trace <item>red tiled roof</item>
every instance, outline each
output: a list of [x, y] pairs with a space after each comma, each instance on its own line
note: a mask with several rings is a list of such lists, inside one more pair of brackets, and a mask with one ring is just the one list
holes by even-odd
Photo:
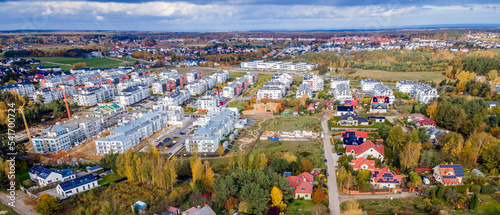
[[[385, 167], [381, 169], [375, 169], [371, 171], [371, 178], [377, 183], [395, 183], [400, 184], [401, 182], [402, 177], [401, 175], [397, 175], [394, 171], [391, 170], [387, 167]], [[389, 174], [393, 177], [384, 177], [384, 174]], [[396, 182], [392, 181], [394, 180], [398, 181]], [[377, 174], [375, 173], [378, 172]]]
[[411, 119], [414, 120], [421, 119], [425, 119], [425, 116], [423, 114], [419, 113], [412, 113], [414, 114], [410, 114]]
[[384, 156], [384, 146], [382, 145], [376, 145], [372, 142], [369, 140], [368, 140], [363, 143], [359, 145], [347, 145], [346, 148], [346, 152], [350, 152], [354, 149], [354, 153], [358, 155], [371, 149], [372, 148], [376, 150], [378, 152], [383, 156]]
[[287, 179], [289, 182], [291, 187], [296, 187], [301, 183], [299, 182], [303, 181], [301, 177], [297, 176], [288, 176]]
[[424, 119], [419, 121], [420, 126], [424, 126], [424, 124], [433, 124], [431, 125], [436, 126], [436, 122], [434, 120], [430, 119]]
[[296, 188], [294, 192], [295, 193], [307, 193], [312, 194], [313, 192], [313, 185], [308, 182], [304, 181], [302, 181]]
[[299, 173], [298, 177], [303, 178], [304, 178], [309, 182], [315, 181], [314, 180], [314, 176], [307, 172], [304, 172], [300, 174]]
[[365, 169], [367, 169], [371, 170], [375, 169], [375, 160], [367, 160], [366, 158], [362, 157], [359, 158], [354, 160], [352, 160], [348, 163], [353, 167], [354, 170], [360, 170], [363, 165], [367, 165], [369, 167]]

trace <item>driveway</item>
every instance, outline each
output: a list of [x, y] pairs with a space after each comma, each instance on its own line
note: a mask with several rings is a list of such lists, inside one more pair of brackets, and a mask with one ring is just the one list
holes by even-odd
[[[28, 197], [28, 195], [22, 191], [18, 190], [17, 189], [16, 194], [17, 194], [15, 204], [14, 202], [15, 207], [11, 208], [16, 212], [21, 215], [37, 215], [38, 213], [36, 212], [32, 206], [25, 205], [23, 201], [24, 198]], [[3, 204], [7, 205], [11, 201], [8, 199], [9, 195], [8, 194], [1, 192], [0, 193], [0, 202]]]
[[332, 146], [330, 142], [331, 134], [328, 128], [328, 123], [327, 125], [328, 119], [324, 117], [321, 121], [324, 132], [324, 136], [323, 140], [325, 156], [327, 160], [327, 172], [329, 173], [328, 180], [328, 191], [329, 199], [330, 207], [329, 205], [331, 215], [340, 215], [340, 207], [339, 196], [336, 178], [336, 173], [335, 162], [334, 157], [332, 151]]

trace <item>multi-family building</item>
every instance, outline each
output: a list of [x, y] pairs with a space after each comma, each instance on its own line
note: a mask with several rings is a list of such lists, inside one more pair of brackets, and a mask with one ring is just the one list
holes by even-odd
[[86, 138], [84, 131], [79, 124], [75, 122], [76, 119], [70, 120], [64, 123], [58, 123], [49, 127], [41, 132], [41, 135], [32, 138], [33, 149], [37, 153], [56, 153], [62, 150], [68, 150], [72, 144], [77, 143], [82, 141]]
[[227, 86], [223, 87], [223, 96], [227, 98], [234, 98], [240, 95], [242, 95], [241, 94], [243, 90], [243, 85], [241, 82], [237, 81], [233, 82], [229, 82]]
[[211, 76], [217, 77], [216, 78], [217, 83], [223, 83], [227, 81], [229, 79], [230, 75], [228, 70], [220, 70], [218, 71]]
[[320, 76], [314, 75], [305, 75], [303, 79], [302, 85], [303, 84], [307, 84], [311, 86], [311, 89], [313, 92], [318, 91], [323, 91], [324, 87], [324, 80]]
[[395, 97], [393, 94], [393, 90], [388, 87], [388, 86], [381, 83], [379, 83], [374, 86], [371, 91], [371, 96], [376, 96], [389, 97], [389, 103], [387, 103], [392, 105], [395, 99]]
[[38, 71], [42, 71], [49, 72], [51, 71], [56, 72], [60, 72], [61, 70], [62, 69], [58, 66], [46, 66], [40, 65], [36, 67]]
[[270, 81], [277, 82], [284, 84], [286, 87], [286, 88], [290, 88], [291, 84], [292, 84], [293, 78], [290, 74], [284, 73], [282, 73], [276, 72], [274, 76], [270, 79], [272, 80]]
[[404, 93], [408, 93], [408, 95], [412, 91], [415, 84], [417, 84], [417, 82], [413, 81], [409, 81], [405, 79], [406, 80], [398, 81], [396, 84], [396, 90]]
[[176, 88], [176, 83], [175, 79], [163, 79], [165, 80], [161, 80], [152, 84], [152, 93], [155, 94], [162, 94], [172, 90]]
[[296, 98], [300, 98], [304, 95], [311, 99], [313, 98], [313, 94], [311, 89], [311, 85], [307, 84], [301, 84], [297, 90], [296, 94]]
[[150, 97], [150, 92], [148, 86], [141, 85], [137, 86], [136, 86], [125, 89], [118, 93], [115, 97], [115, 102], [121, 106], [130, 106]]
[[29, 171], [29, 175], [31, 180], [36, 182], [38, 186], [44, 187], [45, 186], [56, 183], [71, 179], [76, 177], [75, 174], [72, 169], [68, 167], [67, 169], [61, 170], [49, 169], [44, 167], [39, 164], [35, 164]]
[[259, 79], [259, 77], [258, 73], [254, 72], [247, 72], [243, 77], [248, 79], [248, 81], [249, 79], [251, 84], [252, 84], [256, 83]]
[[199, 152], [216, 152], [220, 146], [220, 142], [225, 139], [228, 134], [233, 131], [235, 122], [239, 119], [239, 115], [237, 111], [233, 109], [227, 108], [223, 108], [219, 111], [209, 112], [209, 116], [210, 120], [205, 124], [196, 129], [194, 133], [186, 139], [186, 150], [191, 151], [195, 150]]
[[336, 89], [338, 85], [344, 84], [348, 86], [349, 86], [350, 82], [350, 80], [346, 78], [340, 77], [333, 77], [332, 79], [331, 77], [330, 84], [330, 88], [335, 89]]
[[124, 114], [126, 109], [116, 104], [102, 104], [94, 109], [90, 116], [101, 119], [103, 127], [104, 128], [108, 128], [116, 124], [121, 120], [123, 112]]
[[189, 83], [194, 82], [194, 81], [202, 78], [203, 76], [203, 72], [198, 70], [192, 70], [192, 71], [186, 74], [187, 78], [187, 82]]
[[430, 85], [418, 82], [414, 85], [414, 86], [410, 94], [411, 97], [417, 100], [421, 103], [425, 104], [429, 103], [435, 99], [439, 97], [439, 95], [436, 89], [431, 87]]
[[264, 85], [258, 90], [257, 95], [257, 100], [266, 99], [276, 99], [278, 100], [283, 98], [283, 91], [281, 87], [269, 85]]
[[161, 107], [151, 111], [134, 120], [125, 122], [109, 133], [111, 134], [106, 137], [95, 141], [97, 152], [98, 154], [119, 153], [124, 153], [127, 149], [140, 143], [140, 141], [152, 135], [156, 131], [158, 131], [168, 125], [181, 125], [184, 118], [184, 112], [182, 108], [177, 106], [170, 107]]
[[376, 85], [381, 83], [381, 81], [373, 79], [368, 78], [361, 81], [361, 91], [366, 92], [370, 92], [375, 86]]
[[169, 93], [165, 96], [159, 99], [159, 104], [167, 106], [178, 106], [189, 100], [191, 98], [191, 94], [188, 90], [182, 89], [176, 89]]
[[131, 71], [130, 77], [133, 79], [145, 77], [149, 76], [151, 73], [151, 71], [150, 70], [140, 69], [132, 72]]
[[22, 96], [28, 95], [28, 96], [32, 95], [35, 91], [35, 88], [33, 84], [31, 83], [16, 83], [14, 84], [8, 84], [1, 86], [0, 87], [1, 90], [4, 91], [8, 92], [12, 91], [16, 91], [17, 93], [18, 94]]
[[116, 94], [115, 89], [113, 86], [107, 86], [103, 85], [105, 86], [96, 87], [92, 87], [81, 89], [78, 93], [73, 96], [74, 101], [76, 101], [79, 106], [93, 106], [99, 103], [110, 100], [113, 100]]
[[74, 195], [78, 193], [87, 191], [96, 187], [98, 187], [98, 185], [96, 177], [94, 174], [89, 174], [76, 178], [71, 179], [67, 181], [61, 183], [57, 185], [56, 190], [56, 191], [60, 196], [64, 197], [68, 197], [72, 195]]
[[316, 66], [313, 64], [307, 64], [302, 62], [294, 64], [295, 63], [289, 62], [273, 61], [265, 62], [262, 60], [255, 60], [257, 61], [242, 62], [240, 66], [241, 68], [254, 70], [271, 71], [293, 71], [291, 72], [310, 70]]
[[334, 99], [340, 101], [341, 104], [344, 104], [345, 100], [351, 100], [353, 99], [352, 94], [352, 92], [348, 84], [339, 84], [338, 86], [337, 84], [334, 90]]
[[186, 88], [190, 93], [192, 96], [199, 95], [208, 90], [207, 83], [203, 81], [194, 81], [185, 86], [185, 90]]
[[199, 110], [202, 110], [207, 112], [209, 111], [213, 111], [218, 109], [220, 103], [220, 99], [219, 92], [217, 91], [207, 91], [203, 96], [196, 101], [197, 106]]

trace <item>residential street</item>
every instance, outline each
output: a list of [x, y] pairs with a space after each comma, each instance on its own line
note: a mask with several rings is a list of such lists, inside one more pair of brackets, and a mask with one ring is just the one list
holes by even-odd
[[327, 172], [329, 173], [328, 180], [328, 191], [330, 207], [330, 215], [340, 215], [340, 206], [338, 189], [336, 181], [336, 171], [333, 158], [332, 147], [330, 141], [331, 134], [328, 128], [328, 118], [323, 118], [321, 121], [324, 132], [324, 139], [323, 137], [325, 157], [327, 160]]
[[[34, 210], [32, 206], [28, 206], [24, 204], [23, 199], [24, 198], [28, 196], [27, 194], [20, 190], [16, 190], [16, 194], [17, 194], [16, 198], [15, 207], [13, 208], [12, 209], [21, 215], [37, 215], [38, 213]], [[0, 202], [6, 205], [11, 201], [8, 198], [9, 195], [5, 193], [1, 192], [0, 193]]]

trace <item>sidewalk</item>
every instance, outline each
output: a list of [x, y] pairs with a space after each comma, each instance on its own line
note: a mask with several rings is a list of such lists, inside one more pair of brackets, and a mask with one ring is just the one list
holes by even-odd
[[[17, 190], [16, 193], [17, 195], [15, 203], [15, 207], [11, 208], [19, 214], [22, 215], [36, 215], [38, 214], [34, 209], [32, 206], [28, 206], [24, 204], [23, 199], [29, 195], [26, 194], [21, 190]], [[0, 201], [2, 204], [9, 205], [7, 204], [11, 201], [8, 199], [9, 195], [8, 194], [0, 192]]]

